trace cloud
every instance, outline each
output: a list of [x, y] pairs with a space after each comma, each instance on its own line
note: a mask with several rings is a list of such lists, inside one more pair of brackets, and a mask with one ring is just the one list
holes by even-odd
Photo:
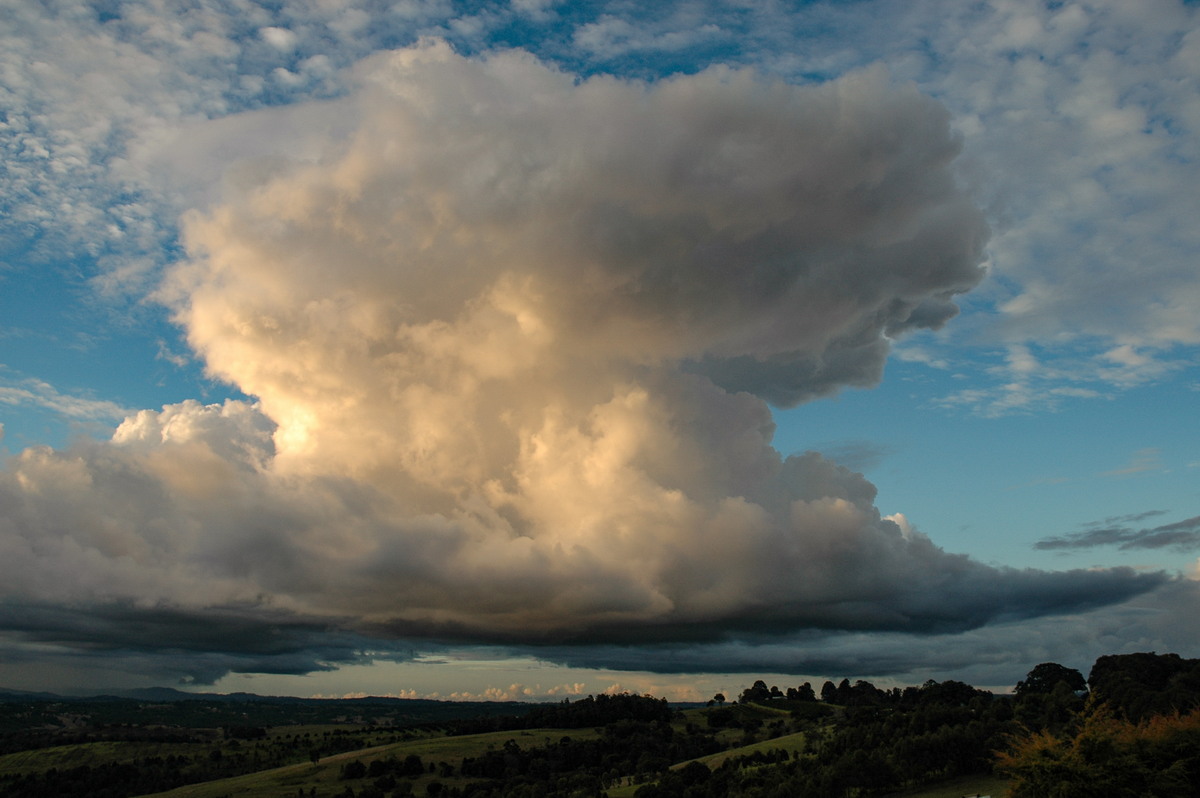
[[725, 39], [727, 35], [716, 25], [706, 22], [693, 8], [691, 14], [680, 14], [669, 20], [666, 26], [654, 25], [648, 26], [643, 20], [633, 21], [615, 16], [605, 15], [595, 21], [581, 25], [574, 31], [573, 40], [577, 47], [603, 59], [611, 59], [643, 50], [673, 52], [703, 45], [708, 41]]
[[[1038, 391], [1082, 385], [1103, 396], [1112, 390], [1160, 380], [1192, 362], [1188, 353], [1200, 340], [1195, 311], [1200, 295], [1193, 263], [1198, 237], [1188, 219], [1196, 214], [1197, 125], [1200, 121], [1200, 86], [1194, 66], [1200, 41], [1196, 34], [1196, 9], [1192, 4], [1163, 1], [1136, 11], [1121, 4], [1019, 2], [987, 5], [937, 4], [924, 7], [930, 16], [919, 25], [932, 36], [929, 58], [915, 56], [909, 43], [896, 42], [891, 61], [944, 101], [970, 131], [964, 164], [982, 174], [996, 233], [989, 248], [991, 280], [979, 298], [981, 311], [990, 303], [999, 314], [978, 313], [972, 333], [981, 340], [1011, 344], [1039, 342], [1043, 362], [1058, 368], [1040, 375]], [[992, 415], [1023, 410], [1028, 405], [1004, 406], [1016, 396], [999, 386], [974, 395], [982, 409]], [[1023, 374], [1014, 363], [999, 385], [1019, 382]]]
[[15, 405], [28, 405], [48, 409], [75, 420], [118, 420], [126, 416], [130, 411], [114, 402], [64, 394], [48, 383], [34, 378], [24, 378], [5, 385], [0, 383], [0, 404]]
[[1141, 520], [1151, 514], [1141, 514], [1125, 518], [1109, 519], [1101, 524], [1095, 524], [1084, 531], [1056, 537], [1048, 537], [1035, 543], [1035, 548], [1045, 550], [1059, 550], [1092, 548], [1102, 546], [1118, 546], [1120, 550], [1172, 548], [1181, 552], [1200, 548], [1200, 516], [1149, 528], [1135, 528], [1115, 522]]
[[[236, 153], [245, 128], [279, 130], [278, 153], [231, 165], [220, 202], [184, 218], [187, 258], [171, 270], [160, 293], [210, 373], [256, 399], [208, 406], [191, 401], [129, 416], [109, 441], [21, 452], [0, 476], [0, 579], [11, 607], [51, 607], [69, 619], [51, 624], [45, 640], [79, 649], [96, 643], [74, 627], [90, 613], [182, 625], [167, 654], [207, 639], [206, 622], [283, 629], [285, 645], [262, 651], [253, 631], [213, 646], [229, 659], [198, 663], [194, 679], [278, 657], [284, 669], [355, 657], [351, 643], [416, 639], [546, 646], [718, 641], [809, 632], [943, 634], [1021, 618], [1087, 610], [1163, 586], [1166, 576], [1121, 570], [1055, 573], [993, 568], [944, 551], [915, 529], [879, 515], [869, 481], [815, 453], [784, 458], [773, 448], [770, 404], [791, 405], [878, 381], [892, 338], [943, 325], [978, 280], [987, 225], [952, 170], [960, 146], [944, 107], [875, 68], [820, 85], [794, 86], [746, 70], [716, 69], [648, 83], [562, 73], [517, 50], [468, 59], [436, 41], [370, 58], [355, 68], [356, 91], [342, 100], [221, 120], [206, 132]], [[11, 613], [9, 634], [37, 637]], [[336, 643], [327, 661], [317, 658], [327, 635]], [[292, 132], [297, 117], [315, 126]]]
[[409, 650], [355, 635], [327, 619], [304, 618], [259, 604], [211, 606], [196, 610], [177, 606], [138, 606], [121, 600], [80, 606], [8, 600], [0, 603], [0, 637], [7, 660], [0, 673], [11, 679], [27, 660], [39, 662], [39, 667], [128, 672], [179, 683], [210, 684], [228, 673], [299, 674], [333, 670], [340, 666], [382, 659], [408, 659]]
[[[4, 91], [0, 99], [0, 153], [6, 166], [0, 177], [0, 257], [26, 256], [29, 249], [49, 263], [71, 258], [104, 290], [141, 297], [175, 244], [174, 217], [182, 207], [177, 196], [137, 161], [138, 152], [194, 122], [310, 96], [330, 97], [339, 93], [338, 72], [387, 42], [408, 42], [454, 13], [441, 1], [392, 3], [385, 12], [373, 7], [369, 19], [356, 2], [287, 4], [275, 9], [251, 2], [221, 9], [211, 4], [175, 8], [150, 0], [125, 0], [99, 11], [88, 4], [4, 3], [6, 23], [0, 33], [0, 62], [4, 67]], [[151, 267], [130, 269], [131, 262], [148, 260]]]
[[866, 440], [845, 440], [820, 446], [823, 455], [827, 458], [854, 471], [864, 472], [876, 468], [884, 459], [896, 453], [893, 447]]
[[[589, 74], [599, 61], [618, 74], [668, 74], [720, 61], [757, 65], [766, 72], [804, 82], [882, 62], [948, 106], [966, 137], [958, 176], [976, 185], [996, 232], [989, 243], [988, 278], [957, 334], [910, 349], [932, 364], [954, 363], [978, 382], [945, 402], [995, 415], [1041, 410], [1171, 376], [1187, 366], [1200, 336], [1196, 321], [1200, 290], [1193, 264], [1200, 113], [1196, 7], [1173, 0], [1153, 0], [1143, 14], [1109, 2], [968, 4], [943, 0], [908, 9], [889, 2], [791, 5], [700, 2], [649, 7], [570, 8], [542, 0], [521, 0], [456, 20], [453, 4], [439, 0], [392, 3], [353, 2], [165, 8], [149, 0], [129, 0], [99, 13], [89, 6], [13, 2], [0, 41], [5, 73], [0, 254], [23, 253], [31, 241], [41, 255], [98, 258], [79, 265], [108, 296], [142, 296], [175, 245], [174, 212], [195, 198], [162, 178], [179, 176], [171, 162], [156, 158], [166, 148], [203, 175], [224, 165], [191, 161], [184, 142], [197, 123], [309, 98], [342, 96], [346, 67], [370, 53], [438, 31], [475, 50], [486, 49], [488, 36], [509, 37], [515, 26], [543, 56]], [[1039, 363], [1056, 366], [1021, 381], [1022, 372], [977, 374], [964, 361], [964, 341], [989, 347], [1040, 343]], [[749, 363], [724, 362], [730, 379], [762, 382]]]
[[993, 624], [983, 628], [948, 634], [915, 635], [895, 633], [808, 630], [762, 637], [751, 636], [706, 644], [610, 645], [538, 650], [541, 656], [571, 665], [637, 671], [653, 667], [663, 673], [779, 673], [821, 678], [857, 677], [894, 679], [910, 683], [951, 678], [999, 688], [1011, 687], [1028, 672], [1031, 662], [1057, 661], [1085, 671], [1101, 655], [1152, 650], [1185, 651], [1195, 644], [1190, 627], [1178, 621], [1200, 609], [1200, 589], [1194, 580], [1174, 580], [1147, 594], [1102, 608]]
[[1160, 458], [1161, 450], [1155, 447], [1146, 447], [1135, 452], [1129, 464], [1122, 468], [1104, 472], [1102, 476], [1113, 476], [1120, 477], [1153, 471], [1162, 471], [1163, 467]]

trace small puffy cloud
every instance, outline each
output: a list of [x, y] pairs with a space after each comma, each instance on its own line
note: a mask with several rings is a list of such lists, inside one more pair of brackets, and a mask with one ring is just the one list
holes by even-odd
[[[81, 441], [66, 451], [26, 450], [0, 476], [0, 582], [12, 607], [47, 607], [53, 618], [41, 636], [14, 612], [4, 617], [11, 634], [38, 644], [88, 647], [84, 618], [175, 619], [179, 651], [200, 649], [231, 616], [241, 625], [192, 676], [205, 681], [222, 668], [300, 669], [362, 656], [358, 641], [425, 638], [527, 646], [723, 645], [797, 634], [946, 634], [1017, 619], [1088, 610], [1163, 586], [1166, 577], [1122, 570], [1056, 573], [993, 568], [941, 549], [899, 516], [881, 517], [870, 481], [814, 452], [785, 458], [773, 448], [770, 404], [790, 405], [878, 380], [892, 339], [944, 324], [956, 311], [955, 298], [978, 283], [987, 226], [952, 171], [959, 146], [943, 106], [874, 69], [820, 85], [798, 86], [723, 67], [649, 83], [565, 74], [517, 50], [469, 60], [432, 41], [360, 63], [355, 93], [337, 102], [258, 112], [199, 127], [187, 137], [249, 158], [231, 167], [219, 202], [184, 219], [187, 258], [172, 269], [161, 293], [210, 373], [256, 399], [213, 406], [187, 402], [129, 416], [109, 442]], [[278, 131], [276, 154], [244, 149], [247, 129]], [[280, 627], [279, 649], [263, 649], [260, 631]]]
[[298, 38], [294, 32], [285, 28], [270, 26], [259, 29], [259, 35], [266, 43], [279, 50], [287, 52], [292, 50], [295, 46]]

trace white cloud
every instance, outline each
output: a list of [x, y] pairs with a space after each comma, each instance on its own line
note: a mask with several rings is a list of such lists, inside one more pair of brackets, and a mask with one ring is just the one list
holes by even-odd
[[[50, 4], [3, 0], [6, 23], [0, 31], [0, 151], [6, 166], [0, 178], [0, 251], [23, 253], [32, 239], [38, 251], [54, 258], [91, 256], [100, 262], [83, 266], [110, 295], [142, 295], [158, 274], [155, 268], [126, 269], [131, 257], [159, 267], [176, 235], [174, 217], [184, 206], [176, 194], [130, 158], [129, 148], [172, 137], [176, 128], [312, 93], [329, 96], [339, 92], [333, 73], [374, 50], [380, 40], [413, 40], [424, 27], [447, 17], [450, 10], [443, 2], [398, 3], [374, 20], [362, 9], [303, 3], [272, 9], [248, 1], [227, 9], [208, 4], [175, 7], [148, 0], [123, 1], [110, 16], [100, 16], [87, 4]], [[340, 31], [338, 46], [329, 47], [329, 31]]]
[[121, 419], [128, 414], [129, 410], [112, 401], [95, 399], [84, 396], [64, 394], [47, 382], [32, 378], [27, 378], [0, 385], [0, 403], [14, 406], [27, 405], [50, 410], [71, 419], [87, 421], [109, 421]]
[[1091, 370], [1061, 373], [1060, 384], [1091, 376], [1120, 387], [1160, 378], [1179, 364], [1175, 347], [1200, 343], [1195, 310], [1200, 303], [1200, 281], [1195, 270], [1197, 194], [1193, 189], [1200, 163], [1194, 132], [1200, 109], [1200, 78], [1187, 66], [1196, 11], [1178, 2], [1154, 2], [1134, 7], [1124, 3], [1093, 2], [1056, 6], [1034, 2], [1013, 2], [976, 9], [939, 7], [958, 23], [933, 29], [933, 48], [943, 57], [918, 78], [958, 113], [978, 121], [966, 154], [984, 170], [1001, 224], [990, 247], [994, 274], [1002, 281], [990, 285], [1001, 313], [992, 334], [1013, 342], [1037, 341], [1047, 348], [1046, 357], [1075, 359], [1080, 343], [1090, 348]]
[[1121, 468], [1104, 472], [1103, 476], [1128, 476], [1149, 471], [1161, 471], [1163, 467], [1160, 457], [1161, 453], [1157, 447], [1146, 447], [1135, 452], [1128, 464]]
[[573, 38], [576, 46], [602, 59], [612, 59], [632, 52], [648, 50], [673, 52], [696, 46], [707, 40], [722, 37], [722, 32], [719, 26], [690, 17], [685, 22], [677, 17], [668, 20], [665, 25], [647, 25], [645, 21], [634, 21], [607, 15], [594, 22], [587, 23], [576, 29]]
[[270, 26], [259, 29], [259, 34], [261, 38], [273, 47], [282, 51], [291, 51], [296, 45], [297, 37], [295, 33], [285, 28]]

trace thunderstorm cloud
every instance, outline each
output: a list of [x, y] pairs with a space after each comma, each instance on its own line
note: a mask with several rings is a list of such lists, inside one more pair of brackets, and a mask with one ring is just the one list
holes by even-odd
[[899, 515], [883, 517], [865, 477], [814, 453], [785, 457], [772, 446], [772, 410], [878, 382], [892, 340], [916, 329], [937, 329], [956, 314], [955, 298], [978, 284], [988, 227], [953, 169], [960, 145], [942, 105], [877, 69], [800, 87], [725, 67], [648, 83], [560, 72], [517, 50], [466, 59], [436, 40], [364, 60], [349, 96], [287, 109], [254, 111], [181, 132], [163, 152], [180, 172], [208, 173], [221, 152], [245, 156], [223, 166], [218, 198], [184, 217], [185, 254], [158, 291], [210, 373], [254, 398], [215, 405], [187, 402], [129, 416], [109, 441], [79, 440], [68, 449], [28, 448], [0, 474], [0, 574], [5, 629], [41, 645], [147, 653], [169, 626], [171, 655], [223, 651], [187, 675], [205, 681], [231, 670], [297, 672], [359, 657], [359, 641], [444, 640], [555, 648], [671, 641], [712, 644], [710, 670], [777, 635], [952, 632], [1112, 604], [1162, 585], [1166, 577], [1123, 570], [1052, 572], [996, 568], [941, 549]]

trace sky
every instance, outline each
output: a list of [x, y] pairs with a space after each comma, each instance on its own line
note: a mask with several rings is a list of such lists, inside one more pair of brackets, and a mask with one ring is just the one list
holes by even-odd
[[1200, 10], [1179, 0], [752, 2], [252, 0], [0, 1], [0, 688], [67, 691], [162, 685], [202, 691], [540, 700], [624, 690], [689, 701], [738, 692], [758, 677], [783, 686], [850, 677], [888, 685], [954, 679], [1005, 691], [1045, 660], [1086, 671], [1100, 654], [1154, 651], [1200, 657], [1200, 158]]

